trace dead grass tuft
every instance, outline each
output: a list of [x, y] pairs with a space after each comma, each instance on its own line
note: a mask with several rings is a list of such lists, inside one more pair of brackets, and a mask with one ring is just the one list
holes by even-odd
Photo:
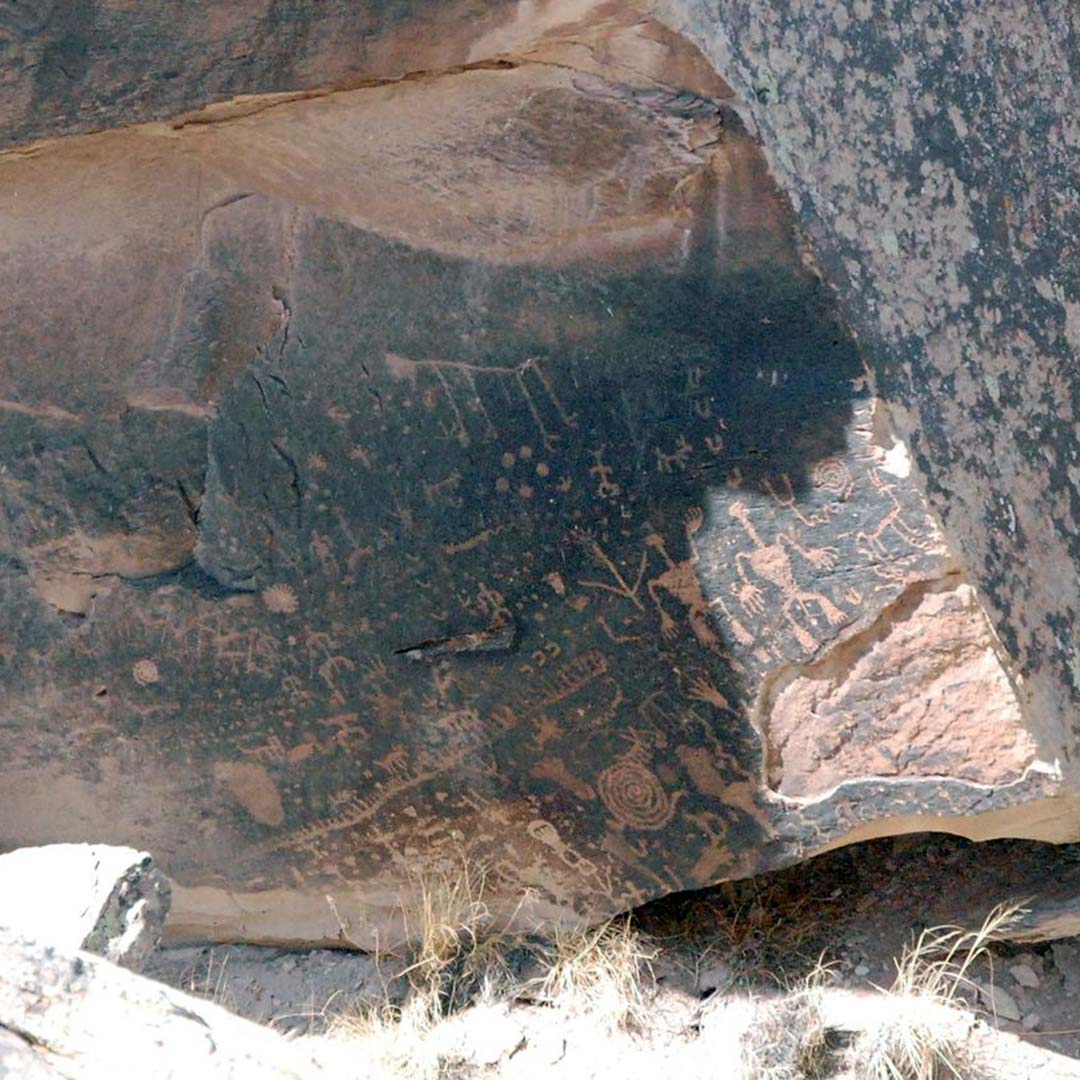
[[606, 1029], [640, 1030], [644, 1028], [654, 979], [652, 964], [658, 953], [656, 946], [633, 927], [631, 917], [608, 921], [596, 927], [554, 931], [550, 941], [540, 948], [540, 959], [547, 971], [524, 991], [535, 1000], [560, 1007], [572, 1013], [588, 1015]]
[[891, 1000], [890, 1019], [868, 1032], [857, 1048], [857, 1076], [862, 1080], [966, 1080], [973, 1075], [973, 1065], [967, 1058], [960, 1032], [963, 1026], [958, 1006], [962, 989], [974, 987], [970, 977], [971, 968], [982, 958], [989, 958], [988, 945], [1022, 912], [1021, 904], [1013, 903], [994, 907], [978, 930], [968, 931], [958, 927], [936, 927], [923, 931], [896, 962], [897, 976], [886, 992]]
[[837, 1044], [825, 1019], [824, 996], [833, 980], [829, 966], [820, 961], [799, 984], [760, 1008], [756, 1021], [744, 1036], [743, 1049], [746, 1074], [756, 1080], [824, 1080], [835, 1073]]
[[376, 1063], [376, 1075], [426, 1080], [446, 1075], [454, 1066], [436, 1030], [449, 1015], [475, 1004], [517, 1000], [539, 1003], [584, 1016], [608, 1030], [644, 1027], [656, 948], [624, 918], [589, 929], [556, 929], [544, 940], [504, 932], [485, 901], [486, 881], [484, 870], [466, 861], [458, 868], [418, 881], [413, 891], [418, 902], [402, 907], [408, 947], [398, 961], [395, 982], [403, 994], [384, 982], [384, 999], [333, 1014], [328, 1021], [328, 1036], [353, 1043], [364, 1060]]

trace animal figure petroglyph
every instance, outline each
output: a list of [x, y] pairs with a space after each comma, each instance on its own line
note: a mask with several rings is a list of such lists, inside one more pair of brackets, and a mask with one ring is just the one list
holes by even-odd
[[780, 611], [801, 646], [808, 650], [816, 650], [820, 644], [796, 618], [792, 610], [796, 605], [809, 618], [808, 603], [816, 604], [821, 613], [831, 625], [839, 625], [845, 621], [845, 614], [822, 593], [803, 589], [797, 581], [789, 551], [789, 547], [817, 569], [829, 569], [835, 565], [836, 551], [831, 547], [808, 548], [787, 533], [781, 532], [772, 543], [765, 543], [752, 524], [746, 504], [739, 499], [729, 507], [729, 515], [741, 524], [754, 546], [750, 552], [739, 552], [736, 556], [736, 566], [742, 585], [738, 592], [740, 603], [750, 615], [762, 615], [767, 608], [760, 587], [748, 577], [747, 566], [756, 577], [778, 587], [782, 595]]
[[895, 491], [895, 486], [882, 478], [878, 469], [872, 467], [867, 474], [868, 479], [879, 492], [891, 501], [892, 507], [870, 531], [860, 530], [856, 535], [856, 540], [859, 550], [874, 558], [887, 557], [890, 553], [881, 538], [888, 530], [912, 547], [924, 551], [932, 548], [932, 539], [921, 536], [903, 520], [901, 505]]

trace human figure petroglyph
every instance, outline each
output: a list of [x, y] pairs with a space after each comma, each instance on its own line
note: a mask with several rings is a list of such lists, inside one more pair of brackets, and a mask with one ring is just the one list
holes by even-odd
[[681, 433], [677, 438], [675, 449], [670, 453], [662, 451], [659, 447], [654, 447], [657, 463], [657, 471], [661, 473], [670, 473], [676, 470], [683, 471], [693, 452], [692, 446]]
[[787, 474], [779, 474], [778, 481], [785, 490], [783, 494], [776, 489], [768, 478], [763, 478], [762, 483], [776, 504], [791, 512], [804, 526], [813, 527], [830, 522], [832, 515], [832, 511], [829, 506], [825, 506], [807, 516], [798, 506], [790, 478]]
[[658, 552], [666, 566], [665, 570], [647, 583], [647, 590], [660, 616], [661, 633], [665, 640], [671, 640], [677, 635], [677, 623], [664, 608], [660, 593], [666, 593], [685, 607], [687, 620], [695, 636], [702, 645], [721, 656], [728, 657], [719, 637], [711, 625], [708, 602], [703, 592], [697, 572], [698, 554], [693, 540], [704, 524], [704, 516], [699, 507], [691, 507], [684, 516], [684, 531], [691, 553], [689, 558], [677, 564], [668, 554], [664, 540], [659, 534], [650, 532], [645, 539], [646, 545]]
[[718, 608], [722, 611], [726, 621], [726, 626], [730, 628], [737, 642], [744, 647], [748, 647], [754, 644], [755, 638], [739, 619], [735, 616], [722, 597], [718, 595], [710, 599], [708, 603], [710, 608]]
[[288, 674], [282, 680], [281, 687], [283, 695], [289, 699], [294, 705], [302, 705], [314, 700], [315, 695], [298, 674]]
[[589, 469], [589, 474], [598, 478], [598, 484], [596, 493], [599, 498], [607, 499], [618, 497], [621, 492], [621, 488], [619, 484], [610, 480], [614, 469], [604, 464], [603, 457], [606, 447], [601, 447], [590, 452], [596, 464]]
[[751, 522], [747, 505], [739, 499], [729, 507], [729, 515], [740, 523], [754, 546], [750, 552], [741, 551], [736, 554], [736, 568], [742, 583], [738, 593], [741, 605], [750, 615], [763, 615], [767, 607], [760, 588], [747, 574], [747, 565], [755, 576], [779, 588], [782, 595], [780, 611], [803, 649], [816, 650], [820, 644], [796, 619], [792, 609], [797, 605], [805, 617], [810, 617], [807, 604], [814, 603], [829, 623], [834, 626], [842, 624], [847, 616], [822, 593], [803, 589], [798, 583], [787, 547], [795, 551], [817, 569], [830, 569], [836, 562], [836, 551], [830, 547], [808, 548], [787, 533], [780, 531], [776, 540], [768, 544], [764, 542]]
[[314, 679], [319, 662], [334, 655], [340, 644], [324, 631], [317, 631], [306, 626], [301, 632], [301, 639], [309, 664], [308, 679]]
[[334, 546], [328, 537], [324, 536], [319, 532], [312, 532], [309, 548], [312, 554], [319, 562], [325, 576], [330, 581], [336, 581], [342, 576], [337, 560], [334, 556]]
[[356, 668], [355, 662], [346, 656], [336, 655], [327, 658], [318, 668], [318, 674], [330, 690], [338, 690], [336, 679], [340, 670], [350, 671]]

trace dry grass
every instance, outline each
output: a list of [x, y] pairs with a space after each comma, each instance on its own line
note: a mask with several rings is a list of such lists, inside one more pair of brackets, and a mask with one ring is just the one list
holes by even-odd
[[813, 970], [795, 987], [773, 1001], [761, 1006], [755, 1022], [744, 1037], [743, 1050], [746, 1074], [756, 1080], [824, 1080], [834, 1073], [837, 1045], [826, 1021], [823, 1006], [824, 997], [833, 979], [829, 967], [820, 960]]
[[652, 964], [658, 953], [656, 946], [633, 927], [631, 918], [607, 921], [596, 927], [554, 931], [551, 940], [539, 949], [546, 970], [540, 978], [533, 981], [522, 991], [538, 1000], [576, 1014], [588, 1015], [606, 1030], [639, 1030], [645, 1027], [651, 990], [654, 982]]
[[405, 956], [385, 955], [376, 958], [381, 971], [386, 964], [396, 969], [394, 979], [407, 985], [402, 999], [385, 980], [382, 1000], [335, 1013], [329, 1024], [328, 1035], [356, 1042], [358, 1053], [376, 1069], [375, 1075], [423, 1079], [440, 1075], [441, 1065], [438, 1049], [431, 1045], [430, 1035], [443, 1018], [473, 999], [491, 996], [505, 981], [507, 973], [491, 913], [485, 901], [486, 877], [484, 870], [463, 859], [461, 866], [418, 880], [412, 890], [416, 903], [401, 905], [407, 948]]
[[863, 1080], [969, 1080], [974, 1069], [957, 1034], [963, 1024], [949, 1024], [950, 1014], [957, 1010], [963, 988], [974, 987], [969, 973], [978, 961], [989, 956], [988, 946], [1023, 910], [1018, 903], [994, 907], [978, 930], [967, 931], [957, 927], [937, 927], [923, 931], [896, 962], [897, 974], [887, 992], [891, 1002], [890, 1019], [867, 1034], [858, 1048], [857, 1074]]
[[447, 1017], [471, 1005], [518, 1000], [551, 1006], [571, 1015], [582, 1015], [606, 1031], [644, 1026], [654, 948], [625, 918], [588, 929], [554, 929], [548, 939], [528, 938], [503, 931], [485, 901], [486, 881], [483, 869], [463, 861], [462, 867], [418, 881], [413, 891], [418, 901], [402, 908], [408, 948], [398, 959], [396, 979], [407, 984], [403, 999], [385, 982], [383, 1000], [337, 1013], [329, 1020], [328, 1035], [354, 1044], [359, 1059], [371, 1064], [373, 1075], [426, 1080], [445, 1075], [451, 1062], [439, 1037]]
[[828, 920], [829, 901], [798, 892], [783, 879], [748, 880], [724, 883], [703, 893], [685, 898], [676, 908], [664, 903], [661, 915], [649, 912], [644, 924], [667, 950], [687, 955], [689, 969], [697, 973], [718, 962], [730, 969], [733, 983], [750, 986], [768, 982], [783, 988], [813, 975], [819, 950], [816, 940], [822, 924]]

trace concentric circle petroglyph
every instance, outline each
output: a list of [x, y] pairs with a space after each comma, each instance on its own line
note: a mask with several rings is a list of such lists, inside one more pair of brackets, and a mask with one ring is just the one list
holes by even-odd
[[597, 789], [606, 808], [620, 824], [636, 829], [660, 829], [671, 819], [674, 811], [673, 803], [653, 772], [634, 758], [623, 758], [602, 772], [597, 780]]
[[132, 676], [139, 685], [146, 686], [157, 683], [161, 677], [155, 660], [144, 658], [135, 662], [132, 668]]
[[814, 487], [827, 491], [843, 498], [847, 497], [853, 489], [854, 482], [849, 469], [845, 462], [835, 457], [825, 459], [816, 463], [812, 471], [812, 482]]

